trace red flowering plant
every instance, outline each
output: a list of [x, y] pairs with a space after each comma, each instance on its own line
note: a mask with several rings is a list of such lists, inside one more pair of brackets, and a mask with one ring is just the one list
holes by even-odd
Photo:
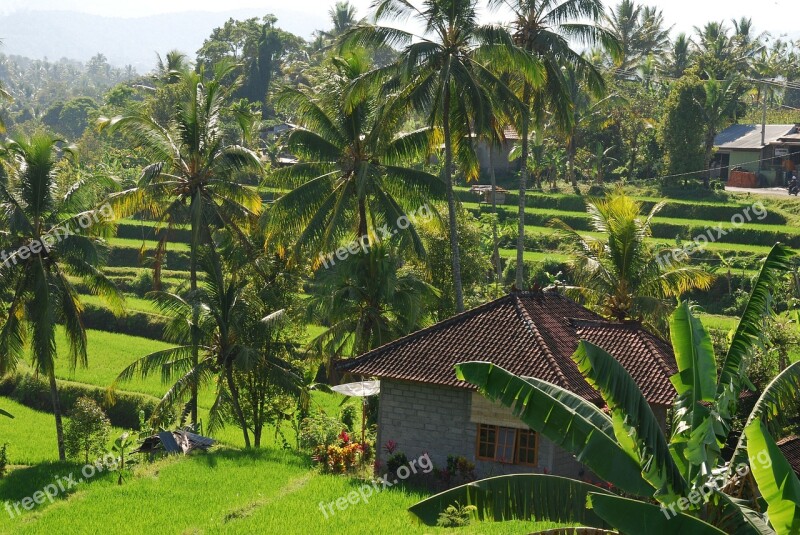
[[342, 430], [339, 434], [335, 443], [326, 446], [321, 444], [315, 448], [311, 458], [321, 466], [322, 470], [328, 472], [338, 474], [352, 472], [365, 461], [370, 460], [372, 453], [372, 448], [368, 442], [363, 444], [352, 441], [350, 435], [346, 430]]

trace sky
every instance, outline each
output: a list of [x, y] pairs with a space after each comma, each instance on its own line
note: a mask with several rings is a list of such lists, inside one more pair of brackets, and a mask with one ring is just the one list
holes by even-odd
[[[336, 0], [296, 0], [292, 2], [281, 0], [111, 0], [1, 0], [0, 5], [0, 14], [6, 14], [18, 10], [64, 10], [84, 12], [102, 16], [121, 17], [140, 17], [185, 11], [222, 11], [249, 8], [263, 9], [265, 13], [272, 11], [294, 11], [308, 13], [309, 24], [318, 22]], [[675, 30], [691, 32], [693, 26], [712, 20], [728, 20], [744, 16], [751, 17], [758, 31], [768, 31], [777, 36], [787, 32], [794, 37], [800, 36], [800, 7], [795, 0], [676, 0], [664, 1], [642, 0], [644, 4], [655, 5], [662, 9], [668, 24], [675, 24]], [[350, 0], [363, 16], [367, 13], [371, 0]], [[497, 13], [487, 16], [487, 21], [499, 21], [501, 16]], [[309, 26], [304, 37], [316, 28]], [[607, 4], [615, 4], [616, 0], [609, 0]]]

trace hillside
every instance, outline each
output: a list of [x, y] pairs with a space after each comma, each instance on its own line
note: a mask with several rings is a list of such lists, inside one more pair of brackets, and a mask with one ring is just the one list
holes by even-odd
[[178, 49], [193, 56], [214, 28], [220, 26], [229, 18], [240, 19], [263, 16], [269, 13], [275, 14], [285, 30], [307, 37], [314, 26], [324, 27], [326, 23], [324, 15], [304, 14], [274, 5], [258, 9], [246, 9], [223, 12], [205, 12], [195, 11], [139, 18], [111, 18], [70, 11], [21, 11], [0, 17], [2, 52], [38, 59], [46, 57], [51, 60], [66, 58], [85, 61], [99, 52], [105, 55], [111, 64], [120, 67], [132, 64], [140, 74], [151, 70], [156, 64], [156, 52], [163, 54], [171, 49]]

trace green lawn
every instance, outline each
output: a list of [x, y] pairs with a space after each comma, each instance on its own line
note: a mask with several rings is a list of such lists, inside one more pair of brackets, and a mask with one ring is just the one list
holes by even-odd
[[[269, 449], [256, 452], [220, 451], [188, 457], [174, 457], [135, 469], [135, 475], [118, 486], [114, 474], [103, 474], [81, 483], [68, 495], [58, 497], [54, 504], [45, 503], [11, 520], [7, 514], [0, 514], [0, 532], [20, 534], [58, 533], [89, 534], [112, 532], [119, 534], [166, 533], [270, 533], [286, 535], [307, 535], [335, 533], [370, 534], [421, 534], [425, 533], [492, 534], [525, 533], [557, 526], [550, 524], [523, 522], [474, 524], [466, 528], [449, 530], [418, 525], [405, 509], [426, 495], [397, 487], [385, 490], [325, 517], [318, 505], [346, 496], [360, 487], [361, 483], [349, 477], [322, 475], [310, 467], [306, 459], [293, 453]], [[0, 482], [0, 502], [21, 500], [58, 477], [80, 472], [78, 465], [54, 463], [16, 472]]]
[[[114, 237], [108, 240], [109, 245], [113, 247], [119, 247], [141, 249], [143, 244], [148, 251], [155, 250], [158, 244], [158, 242], [154, 240], [146, 240]], [[188, 243], [170, 241], [167, 246], [167, 251], [175, 251], [188, 252], [190, 248]]]
[[[57, 460], [58, 456], [54, 415], [48, 413], [36, 411], [7, 398], [0, 397], [0, 407], [13, 415], [13, 419], [0, 416], [0, 444], [8, 443], [7, 453], [11, 465], [30, 465]], [[117, 428], [112, 428], [110, 435], [110, 440], [116, 439], [124, 430]], [[65, 417], [64, 422], [65, 426], [69, 419]]]

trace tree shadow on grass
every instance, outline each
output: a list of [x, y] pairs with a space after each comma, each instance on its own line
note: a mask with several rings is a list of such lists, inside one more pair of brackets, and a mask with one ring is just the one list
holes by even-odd
[[244, 450], [222, 448], [207, 452], [201, 452], [189, 454], [193, 457], [213, 468], [216, 467], [220, 460], [246, 460], [264, 462], [270, 462], [302, 468], [311, 468], [309, 457], [295, 451], [284, 450], [275, 448], [264, 448]]
[[[107, 480], [116, 481], [117, 473], [104, 467], [100, 471], [94, 464], [88, 465], [76, 462], [48, 462], [28, 467], [16, 469], [0, 480], [0, 505], [10, 501], [12, 509], [14, 503], [20, 502], [25, 498], [35, 499], [34, 493], [40, 492], [52, 496], [53, 501], [62, 499], [77, 491], [85, 489], [87, 485]], [[37, 504], [37, 507], [50, 503], [50, 499], [46, 496], [43, 503]], [[18, 510], [23, 511], [21, 503]]]

